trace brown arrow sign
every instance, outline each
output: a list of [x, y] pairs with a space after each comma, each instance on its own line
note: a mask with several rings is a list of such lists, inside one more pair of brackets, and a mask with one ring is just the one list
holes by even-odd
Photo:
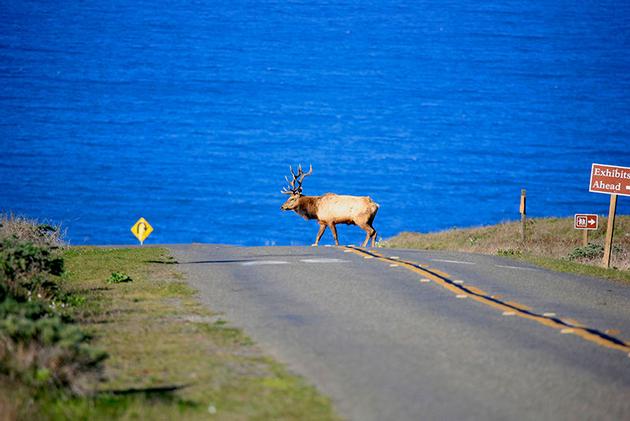
[[575, 214], [574, 219], [574, 228], [584, 230], [597, 230], [598, 226], [598, 215], [594, 214]]

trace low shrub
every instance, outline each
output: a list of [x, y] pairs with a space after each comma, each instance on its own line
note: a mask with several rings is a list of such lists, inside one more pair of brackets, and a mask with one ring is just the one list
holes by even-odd
[[113, 284], [131, 282], [133, 281], [131, 277], [128, 275], [121, 272], [112, 272], [111, 276], [105, 281], [109, 284]]
[[569, 253], [568, 258], [570, 260], [574, 260], [595, 259], [603, 257], [604, 252], [604, 248], [602, 245], [590, 243], [586, 246], [576, 247]]
[[28, 300], [35, 296], [48, 299], [57, 295], [59, 289], [58, 284], [49, 277], [63, 274], [63, 259], [53, 250], [47, 247], [24, 242], [14, 237], [0, 240], [0, 300], [9, 295], [19, 300]]
[[46, 317], [51, 317], [54, 315], [54, 311], [47, 305], [41, 301], [19, 302], [9, 297], [2, 302], [0, 302], [0, 320], [4, 320], [12, 316], [17, 316], [34, 320]]
[[0, 320], [7, 318], [10, 315], [15, 315], [33, 320], [35, 320], [46, 317], [59, 317], [63, 322], [73, 323], [74, 319], [70, 315], [71, 311], [71, 307], [76, 307], [82, 304], [85, 299], [81, 296], [75, 296], [71, 294], [62, 294], [58, 301], [55, 300], [51, 301], [38, 300], [24, 301], [18, 301], [8, 296], [4, 301], [0, 302]]
[[510, 257], [521, 256], [522, 252], [519, 250], [514, 249], [510, 248], [511, 249], [498, 249], [497, 251], [497, 255], [502, 256]]
[[63, 260], [59, 255], [49, 248], [44, 246], [39, 246], [29, 242], [24, 242], [14, 237], [3, 239], [0, 243], [0, 268], [5, 276], [12, 279], [22, 276], [27, 276], [37, 272], [48, 273], [54, 275], [60, 275], [63, 271]]
[[[567, 257], [570, 260], [586, 261], [591, 260], [601, 259], [604, 254], [604, 246], [599, 244], [590, 243], [586, 246], [576, 247], [571, 251]], [[612, 252], [616, 254], [621, 254], [623, 251], [623, 249], [615, 244], [612, 244]]]
[[17, 314], [10, 314], [0, 322], [0, 373], [35, 387], [45, 387], [66, 388], [77, 394], [84, 394], [90, 390], [93, 383], [101, 377], [101, 363], [108, 355], [87, 345], [90, 337], [76, 326], [65, 323], [58, 317], [48, 317], [33, 319]]

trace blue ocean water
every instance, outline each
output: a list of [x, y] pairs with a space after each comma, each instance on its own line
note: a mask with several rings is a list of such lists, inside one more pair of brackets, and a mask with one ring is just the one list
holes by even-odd
[[[614, 1], [399, 1], [355, 0], [315, 1], [91, 1], [0, 1], [0, 210], [63, 223], [73, 244], [135, 243], [128, 228], [142, 215], [156, 228], [147, 243], [208, 242], [249, 245], [311, 244], [317, 226], [279, 208], [286, 197], [280, 193], [289, 164], [313, 164], [314, 174], [303, 183], [306, 195], [332, 192], [372, 196], [381, 206], [374, 225], [384, 239], [404, 230], [423, 231], [487, 224], [518, 218], [520, 188], [527, 188], [529, 216], [566, 216], [578, 212], [607, 213], [609, 196], [587, 192], [591, 162], [630, 166], [630, 3]], [[343, 243], [361, 241], [364, 233], [355, 227], [339, 228]], [[630, 214], [630, 197], [619, 197], [619, 213]]]

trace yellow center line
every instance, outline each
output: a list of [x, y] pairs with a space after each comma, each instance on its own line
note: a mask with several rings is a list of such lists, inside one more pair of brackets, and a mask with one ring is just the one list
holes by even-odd
[[625, 352], [630, 354], [630, 344], [605, 331], [603, 332], [593, 328], [589, 328], [583, 324], [572, 319], [561, 319], [554, 316], [547, 316], [536, 313], [528, 306], [512, 301], [502, 301], [499, 295], [492, 296], [484, 291], [466, 284], [458, 284], [451, 280], [448, 274], [416, 263], [398, 258], [392, 259], [373, 251], [369, 251], [348, 245], [344, 250], [352, 252], [363, 257], [370, 256], [377, 260], [389, 263], [393, 262], [432, 281], [457, 295], [465, 294], [474, 300], [501, 311], [511, 313], [515, 316], [535, 321], [545, 326], [560, 330], [563, 333], [569, 333], [601, 346]]

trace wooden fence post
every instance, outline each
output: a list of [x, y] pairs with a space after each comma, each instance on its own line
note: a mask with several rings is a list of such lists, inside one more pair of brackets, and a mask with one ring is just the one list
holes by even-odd
[[525, 242], [526, 238], [526, 190], [522, 188], [521, 193], [520, 203], [521, 223], [521, 238], [522, 242]]

